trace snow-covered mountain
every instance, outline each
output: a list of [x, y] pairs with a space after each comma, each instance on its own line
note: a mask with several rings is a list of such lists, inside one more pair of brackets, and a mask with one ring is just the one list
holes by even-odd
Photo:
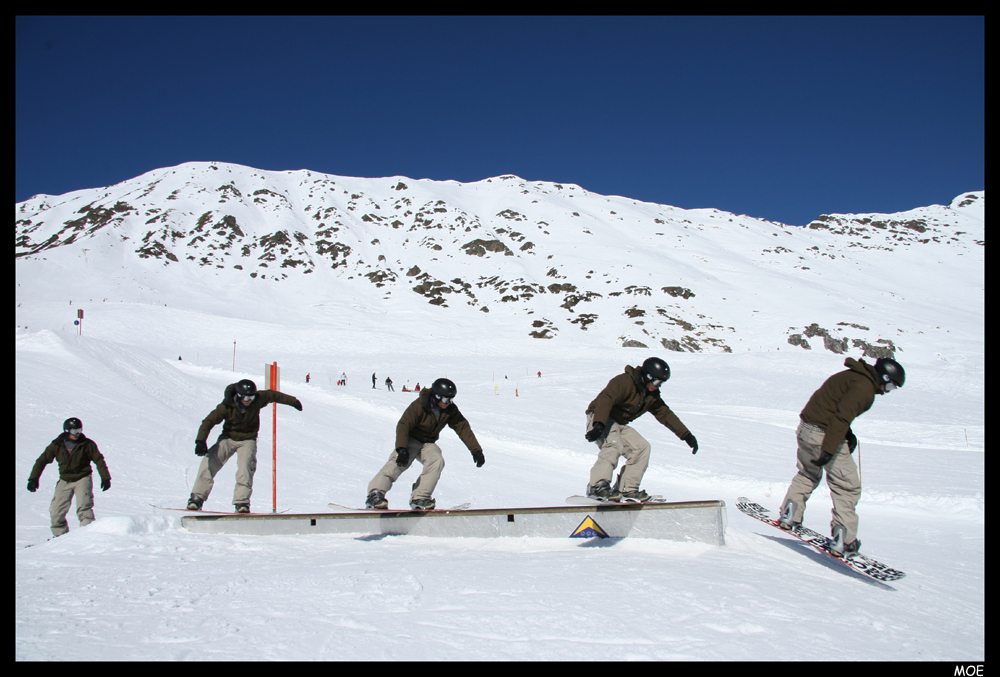
[[[591, 193], [576, 185], [526, 181], [510, 175], [467, 184], [404, 178], [349, 178], [304, 171], [272, 172], [224, 163], [188, 163], [151, 172], [116, 185], [55, 196], [39, 195], [15, 206], [17, 269], [38, 266], [72, 276], [79, 298], [169, 302], [156, 291], [167, 280], [185, 281], [190, 298], [236, 314], [270, 320], [300, 304], [344, 314], [343, 300], [358, 308], [387, 310], [386, 332], [398, 321], [422, 321], [430, 327], [479, 326], [484, 336], [508, 339], [521, 336], [673, 351], [710, 352], [786, 349], [855, 350], [872, 357], [919, 349], [947, 352], [954, 342], [982, 342], [982, 336], [946, 336], [950, 329], [983, 312], [984, 192], [960, 194], [949, 206], [933, 205], [895, 214], [822, 215], [803, 228], [710, 209], [688, 210]], [[932, 308], [932, 326], [918, 309]]]
[[[593, 194], [574, 186], [499, 177], [472, 184], [392, 178], [360, 179], [192, 162], [114, 185], [15, 205], [15, 660], [581, 660], [665, 660], [982, 661], [985, 656], [985, 561], [984, 192], [893, 215], [827, 215], [799, 228], [713, 210], [686, 210]], [[308, 513], [363, 503], [369, 481], [392, 452], [398, 418], [414, 397], [401, 386], [449, 376], [487, 458], [480, 468], [450, 429], [439, 440], [448, 463], [434, 494], [442, 506], [470, 502], [477, 508], [553, 506], [585, 488], [597, 449], [584, 440], [585, 408], [610, 378], [652, 354], [666, 358], [673, 372], [663, 398], [699, 439], [697, 455], [649, 415], [633, 424], [653, 447], [642, 487], [671, 501], [722, 499], [728, 507], [725, 546], [654, 539], [433, 538], [371, 534], [255, 537], [188, 533], [171, 507], [184, 506], [200, 461], [194, 453], [195, 432], [230, 383], [245, 377], [263, 384], [264, 364], [279, 363], [282, 390], [301, 399], [303, 410], [279, 406], [260, 431], [253, 508]], [[733, 508], [740, 495], [775, 509], [794, 475], [797, 416], [813, 391], [851, 356], [893, 353], [907, 368], [906, 387], [883, 397], [852, 425], [864, 488], [858, 508], [863, 551], [908, 575], [891, 586], [879, 585]], [[114, 485], [94, 498], [97, 521], [82, 529], [71, 510], [69, 534], [49, 541], [49, 506], [58, 471], [48, 465], [34, 494], [24, 488], [33, 464], [69, 416], [79, 417], [107, 460]], [[803, 523], [827, 534], [832, 504], [825, 484], [810, 499]], [[217, 476], [207, 509], [230, 510], [236, 471], [232, 460]], [[389, 494], [390, 507], [405, 506], [417, 469], [410, 468]]]

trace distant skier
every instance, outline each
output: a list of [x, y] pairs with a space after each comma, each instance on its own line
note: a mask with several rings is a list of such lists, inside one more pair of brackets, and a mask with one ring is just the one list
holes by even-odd
[[346, 372], [342, 372], [342, 374], [341, 381], [343, 386], [347, 386], [347, 379]]
[[796, 432], [798, 441], [797, 462], [798, 470], [781, 504], [780, 527], [789, 530], [802, 522], [806, 502], [820, 482], [824, 468], [833, 501], [831, 528], [831, 550], [840, 556], [858, 553], [860, 545], [857, 535], [859, 520], [855, 510], [861, 494], [861, 480], [852, 455], [857, 446], [857, 439], [850, 426], [855, 418], [870, 409], [876, 396], [903, 386], [905, 379], [904, 367], [892, 359], [878, 358], [873, 366], [862, 360], [847, 358], [844, 364], [848, 369], [833, 375], [813, 394], [800, 414], [800, 422]]
[[376, 375], [373, 371], [372, 378], [372, 388], [375, 389], [376, 387]]
[[[613, 501], [625, 500], [644, 502], [651, 497], [639, 487], [648, 465], [651, 448], [650, 443], [628, 424], [647, 412], [653, 413], [657, 420], [690, 446], [693, 454], [698, 452], [698, 443], [693, 435], [661, 399], [659, 388], [670, 376], [669, 366], [661, 359], [652, 356], [639, 367], [626, 366], [623, 373], [611, 379], [586, 410], [588, 428], [584, 438], [599, 445], [598, 460], [592, 468], [587, 493], [591, 496]], [[615, 485], [611, 485], [612, 476], [621, 456], [625, 456], [626, 462]]]
[[385, 380], [385, 384], [388, 391], [393, 392], [394, 392], [393, 383], [391, 379], [392, 378], [387, 377]]
[[94, 501], [91, 463], [96, 464], [101, 480], [102, 491], [107, 491], [111, 485], [111, 477], [104, 458], [94, 441], [84, 436], [80, 419], [74, 417], [66, 420], [63, 425], [64, 432], [50, 443], [36, 461], [30, 473], [27, 488], [30, 493], [38, 490], [40, 477], [45, 467], [54, 460], [58, 463], [59, 475], [50, 507], [51, 529], [54, 538], [69, 532], [66, 518], [72, 499], [76, 496], [77, 516], [81, 526], [86, 526], [95, 520], [93, 509]]
[[385, 496], [404, 471], [417, 459], [423, 466], [422, 472], [413, 485], [410, 500], [410, 507], [415, 510], [434, 510], [436, 503], [432, 495], [445, 464], [440, 447], [435, 443], [446, 424], [452, 428], [470, 451], [478, 468], [486, 462], [482, 450], [468, 422], [453, 402], [457, 389], [453, 382], [445, 378], [438, 378], [430, 388], [425, 388], [403, 413], [396, 427], [396, 449], [390, 456], [388, 461], [369, 483], [366, 504], [368, 508], [387, 509], [389, 505]]
[[308, 372], [305, 378], [307, 385], [310, 381], [311, 375]]
[[[195, 454], [203, 457], [187, 506], [187, 510], [200, 510], [213, 488], [215, 477], [232, 455], [237, 455], [236, 485], [234, 489], [233, 502], [236, 513], [250, 513], [250, 500], [256, 464], [257, 438], [260, 424], [259, 411], [268, 404], [275, 402], [291, 406], [302, 412], [302, 403], [295, 397], [273, 390], [258, 391], [255, 383], [247, 378], [226, 387], [223, 400], [203, 421], [196, 436]], [[210, 449], [205, 443], [212, 428], [219, 423], [223, 423], [223, 429], [216, 443]]]

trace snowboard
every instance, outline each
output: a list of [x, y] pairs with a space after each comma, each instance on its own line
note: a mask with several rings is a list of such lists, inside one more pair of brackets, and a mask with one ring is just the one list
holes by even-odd
[[774, 513], [744, 497], [738, 497], [737, 506], [740, 511], [763, 522], [771, 525], [785, 533], [797, 537], [815, 548], [819, 551], [845, 564], [861, 574], [881, 582], [888, 582], [898, 580], [906, 576], [904, 572], [892, 568], [863, 554], [859, 553], [845, 557], [839, 557], [829, 550], [830, 539], [806, 527], [799, 525], [787, 531], [779, 526], [777, 518]]
[[668, 501], [661, 495], [651, 495], [648, 501], [611, 501], [583, 495], [573, 495], [565, 499], [567, 504], [582, 505], [631, 505], [643, 503], [664, 503]]
[[267, 512], [236, 513], [235, 511], [222, 511], [200, 510], [189, 510], [186, 508], [179, 508], [158, 506], [153, 504], [149, 504], [154, 508], [164, 510], [168, 510], [186, 512], [196, 514], [208, 514], [231, 515], [271, 515], [284, 513], [291, 509], [280, 510], [277, 513]]
[[446, 509], [436, 508], [432, 510], [396, 509], [388, 509], [360, 508], [342, 505], [330, 502], [328, 506], [332, 508], [337, 508], [353, 512], [395, 513], [438, 513], [468, 510], [472, 503], [463, 503]]

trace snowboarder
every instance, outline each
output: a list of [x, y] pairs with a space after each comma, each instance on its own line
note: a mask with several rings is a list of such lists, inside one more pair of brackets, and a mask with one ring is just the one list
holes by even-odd
[[50, 443], [36, 461], [30, 473], [27, 488], [30, 493], [38, 490], [40, 477], [45, 467], [54, 460], [58, 463], [59, 475], [50, 507], [51, 529], [54, 538], [69, 532], [66, 518], [72, 499], [76, 496], [77, 516], [81, 526], [86, 526], [95, 520], [93, 509], [94, 501], [91, 463], [96, 464], [101, 480], [102, 491], [107, 491], [111, 485], [111, 477], [104, 458], [94, 441], [86, 437], [82, 431], [82, 423], [79, 418], [71, 417], [62, 424], [64, 432]]
[[[258, 391], [255, 383], [247, 378], [226, 387], [223, 400], [203, 421], [196, 436], [195, 454], [203, 458], [187, 506], [188, 510], [200, 510], [213, 488], [215, 476], [233, 454], [237, 456], [236, 483], [233, 498], [235, 512], [249, 514], [253, 480], [256, 467], [257, 436], [260, 424], [259, 412], [267, 404], [274, 402], [289, 405], [302, 412], [302, 404], [297, 398], [274, 390]], [[223, 429], [216, 443], [210, 449], [205, 442], [212, 428], [219, 423], [223, 423]]]
[[[597, 444], [600, 449], [597, 461], [591, 471], [587, 492], [588, 496], [609, 500], [649, 501], [650, 496], [639, 488], [648, 464], [651, 447], [648, 441], [628, 424], [646, 412], [651, 412], [657, 420], [690, 446], [693, 454], [698, 452], [698, 443], [693, 435], [661, 399], [659, 388], [670, 376], [669, 366], [661, 359], [652, 356], [639, 367], [626, 366], [623, 373], [611, 379], [586, 410], [587, 421], [586, 440]], [[615, 485], [610, 483], [620, 456], [625, 456], [626, 462]]]
[[855, 510], [861, 494], [861, 481], [853, 455], [858, 441], [850, 426], [853, 420], [871, 407], [877, 394], [881, 395], [904, 385], [905, 371], [894, 359], [878, 358], [873, 366], [864, 361], [847, 358], [844, 364], [847, 369], [831, 376], [811, 397], [800, 414], [800, 422], [797, 429], [797, 472], [781, 504], [780, 526], [788, 531], [802, 522], [806, 502], [821, 480], [824, 468], [833, 501], [830, 550], [839, 556], [855, 554], [860, 548], [857, 532], [859, 520]]
[[394, 392], [392, 379], [388, 377], [385, 380], [385, 384], [388, 391], [393, 392]]
[[396, 448], [387, 462], [369, 483], [366, 507], [378, 509], [388, 509], [388, 503], [385, 496], [399, 477], [415, 460], [419, 460], [423, 466], [422, 472], [412, 486], [410, 508], [416, 510], [434, 510], [436, 503], [432, 495], [445, 464], [440, 447], [435, 443], [444, 427], [448, 425], [454, 430], [470, 451], [477, 467], [481, 467], [485, 461], [482, 449], [468, 422], [458, 409], [453, 400], [457, 392], [455, 384], [447, 378], [438, 378], [430, 388], [425, 388], [403, 413], [396, 427]]

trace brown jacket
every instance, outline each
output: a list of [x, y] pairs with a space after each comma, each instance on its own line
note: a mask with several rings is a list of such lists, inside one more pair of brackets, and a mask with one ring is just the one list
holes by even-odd
[[259, 413], [263, 407], [274, 402], [293, 406], [300, 405], [297, 398], [277, 391], [269, 390], [258, 391], [257, 397], [244, 409], [236, 401], [236, 384], [231, 384], [226, 387], [223, 401], [203, 420], [196, 437], [196, 441], [206, 441], [211, 429], [219, 423], [223, 423], [222, 437], [238, 441], [243, 441], [257, 438], [260, 424]]
[[458, 435], [471, 453], [482, 450], [468, 422], [453, 401], [448, 407], [443, 409], [431, 403], [433, 394], [430, 388], [425, 388], [403, 413], [397, 425], [396, 434], [396, 448], [407, 447], [409, 436], [423, 443], [435, 443], [446, 424], [450, 426]]
[[813, 394], [800, 414], [800, 418], [807, 423], [821, 428], [826, 432], [821, 450], [834, 455], [849, 431], [851, 424], [855, 418], [868, 410], [873, 405], [875, 394], [881, 394], [874, 366], [848, 357], [844, 364], [848, 369], [833, 375]]
[[631, 366], [626, 366], [623, 373], [611, 379], [607, 385], [589, 405], [585, 413], [593, 413], [593, 421], [609, 425], [609, 419], [625, 426], [647, 412], [651, 412], [657, 420], [681, 438], [688, 434], [688, 429], [662, 400], [658, 389], [650, 393], [640, 381], [638, 369]]
[[68, 433], [63, 433], [50, 443], [36, 461], [31, 471], [29, 479], [38, 480], [45, 467], [54, 460], [58, 463], [60, 479], [69, 482], [79, 481], [92, 473], [91, 461], [97, 465], [99, 475], [105, 480], [112, 479], [103, 456], [94, 442], [81, 433], [79, 437], [75, 442], [71, 451], [67, 449]]

